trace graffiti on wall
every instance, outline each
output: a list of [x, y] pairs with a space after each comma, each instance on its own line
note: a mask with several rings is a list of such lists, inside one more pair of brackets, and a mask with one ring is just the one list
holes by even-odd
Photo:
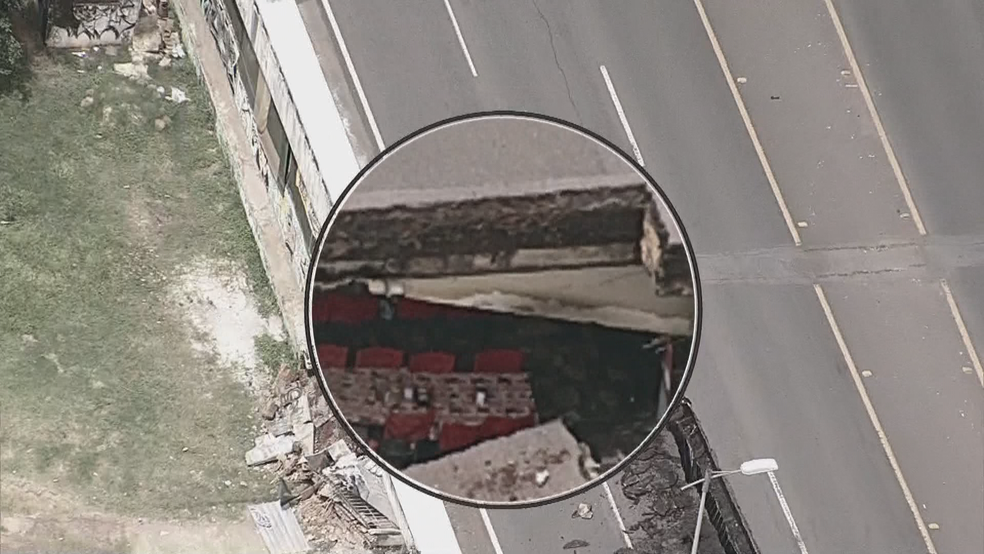
[[294, 208], [288, 191], [291, 187], [284, 187], [283, 193], [277, 184], [267, 156], [261, 144], [259, 131], [256, 124], [255, 113], [238, 67], [240, 53], [230, 17], [223, 0], [201, 0], [201, 5], [224, 66], [257, 170], [276, 214], [284, 242], [293, 263], [296, 276], [302, 284], [305, 279], [309, 258]]
[[74, 2], [71, 7], [74, 20], [70, 27], [52, 26], [47, 39], [48, 45], [54, 47], [84, 47], [109, 44], [119, 44], [130, 40], [140, 14], [141, 3], [137, 0], [118, 0], [109, 2]]

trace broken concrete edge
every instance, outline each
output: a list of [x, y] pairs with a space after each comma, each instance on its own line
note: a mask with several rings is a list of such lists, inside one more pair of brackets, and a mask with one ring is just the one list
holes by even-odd
[[[727, 554], [760, 554], [760, 550], [754, 540], [744, 517], [734, 499], [734, 494], [726, 479], [712, 480], [705, 506], [706, 514]], [[720, 470], [710, 446], [689, 400], [685, 398], [669, 418], [667, 428], [672, 435], [679, 450], [681, 463], [688, 483], [703, 478], [707, 470]]]
[[[555, 420], [487, 441], [425, 463], [412, 465], [404, 471], [408, 477], [446, 494], [473, 501], [499, 502], [534, 501], [563, 494], [568, 491], [583, 486], [590, 481], [582, 456], [583, 451], [577, 440], [561, 421]], [[543, 471], [547, 472], [545, 476], [537, 477]]]
[[283, 249], [284, 239], [258, 170], [250, 157], [239, 154], [250, 150], [218, 52], [204, 19], [200, 5], [196, 0], [171, 0], [178, 20], [181, 40], [200, 80], [208, 92], [214, 117], [216, 135], [232, 171], [251, 232], [257, 244], [261, 261], [277, 302], [291, 345], [306, 361], [308, 357], [303, 318], [303, 288], [296, 278], [288, 255]]

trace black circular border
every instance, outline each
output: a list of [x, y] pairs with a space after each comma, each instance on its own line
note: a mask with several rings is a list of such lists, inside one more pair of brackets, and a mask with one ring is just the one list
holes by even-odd
[[[689, 236], [678, 213], [662, 189], [642, 165], [610, 141], [588, 129], [561, 119], [532, 112], [509, 110], [477, 111], [448, 118], [418, 129], [386, 147], [361, 169], [331, 206], [328, 217], [320, 230], [311, 255], [304, 296], [304, 324], [308, 353], [320, 387], [337, 421], [341, 423], [346, 433], [361, 446], [365, 453], [391, 476], [409, 486], [443, 501], [479, 509], [519, 509], [539, 507], [569, 499], [585, 492], [607, 481], [620, 471], [644, 450], [665, 427], [671, 414], [682, 402], [696, 362], [703, 321], [703, 305], [701, 285], [696, 260]], [[451, 495], [413, 480], [392, 466], [366, 444], [342, 414], [331, 394], [317, 356], [313, 334], [312, 315], [313, 286], [321, 251], [331, 225], [347, 198], [367, 172], [404, 144], [435, 129], [457, 123], [497, 117], [534, 120], [549, 123], [582, 133], [609, 148], [642, 176], [657, 194], [674, 219], [682, 238], [692, 275], [695, 306], [695, 314], [690, 352], [680, 385], [659, 420], [644, 440], [628, 455], [609, 470], [584, 484], [560, 494], [524, 502], [481, 502]]]

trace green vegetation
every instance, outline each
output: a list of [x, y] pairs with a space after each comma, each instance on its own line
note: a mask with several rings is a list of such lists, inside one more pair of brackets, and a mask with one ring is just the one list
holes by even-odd
[[[259, 270], [260, 262], [230, 171], [216, 138], [208, 98], [187, 61], [152, 70], [153, 83], [140, 83], [112, 73], [113, 64], [129, 61], [91, 52], [83, 59], [68, 55], [52, 56], [35, 67], [30, 99], [0, 98], [0, 345], [0, 477], [5, 484], [2, 510], [32, 510], [36, 494], [19, 494], [11, 484], [21, 481], [79, 499], [95, 510], [144, 517], [216, 514], [271, 495], [271, 487], [261, 472], [245, 468], [242, 455], [253, 444], [255, 400], [234, 377], [239, 370], [194, 346], [187, 309], [173, 293], [188, 264], [204, 262], [246, 281], [261, 310], [274, 310], [273, 295]], [[269, 337], [256, 338], [257, 356], [271, 365], [292, 358], [289, 348]], [[171, 102], [157, 92], [156, 86], [176, 87], [188, 94], [188, 103]]]

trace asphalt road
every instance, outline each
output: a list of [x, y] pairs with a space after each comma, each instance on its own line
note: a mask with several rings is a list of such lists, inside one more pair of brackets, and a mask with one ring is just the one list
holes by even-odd
[[[600, 2], [541, 0], [519, 3], [450, 1], [477, 76], [473, 74], [443, 1], [411, 3], [330, 1], [385, 143], [438, 119], [479, 109], [507, 108], [537, 111], [584, 124], [642, 158], [680, 212], [700, 258], [705, 285], [705, 332], [690, 397], [723, 467], [763, 455], [779, 460], [776, 484], [764, 476], [732, 479], [739, 503], [762, 552], [926, 553], [928, 535], [939, 553], [984, 552], [984, 393], [940, 280], [947, 278], [972, 342], [984, 345], [984, 183], [984, 8], [970, 0], [951, 0], [933, 7], [917, 1], [836, 2], [843, 25], [918, 213], [913, 212], [824, 1], [737, 3], [713, 0], [702, 3], [721, 52], [715, 52], [696, 5], [688, 2], [626, 2], [615, 9]], [[570, 505], [489, 513], [503, 552], [553, 552], [570, 539]], [[612, 552], [623, 544], [614, 520], [605, 516], [588, 531], [589, 552]], [[489, 532], [473, 512], [450, 511], [461, 541], [481, 553], [491, 545], [473, 542]], [[752, 141], [717, 55], [725, 56], [758, 142]], [[789, 228], [765, 169], [766, 165], [789, 212]], [[600, 66], [604, 66], [624, 112], [617, 111]], [[802, 539], [798, 546], [790, 516]], [[918, 215], [927, 232], [919, 235]]]

